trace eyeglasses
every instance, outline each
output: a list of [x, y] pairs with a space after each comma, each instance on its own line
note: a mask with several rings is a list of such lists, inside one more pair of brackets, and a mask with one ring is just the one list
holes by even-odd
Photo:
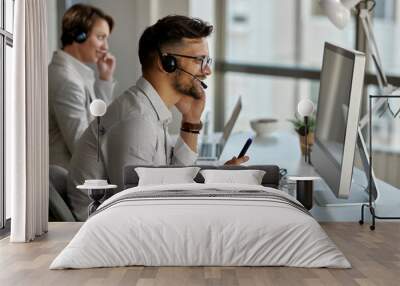
[[182, 57], [187, 58], [194, 59], [200, 62], [201, 62], [201, 71], [204, 73], [207, 67], [210, 67], [212, 63], [212, 58], [211, 58], [207, 56], [191, 56], [179, 54], [169, 53], [166, 54], [168, 55]]

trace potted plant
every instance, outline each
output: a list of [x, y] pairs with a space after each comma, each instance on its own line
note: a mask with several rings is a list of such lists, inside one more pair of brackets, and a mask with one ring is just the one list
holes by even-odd
[[[304, 119], [298, 118], [296, 114], [294, 119], [289, 119], [288, 121], [292, 123], [296, 132], [299, 136], [300, 143], [302, 155], [306, 154], [305, 153], [306, 147], [306, 139], [305, 141], [306, 135], [306, 128], [305, 124]], [[314, 116], [310, 116], [308, 120], [307, 129], [307, 137], [308, 143], [310, 150], [314, 142], [314, 136], [315, 126], [316, 120]]]

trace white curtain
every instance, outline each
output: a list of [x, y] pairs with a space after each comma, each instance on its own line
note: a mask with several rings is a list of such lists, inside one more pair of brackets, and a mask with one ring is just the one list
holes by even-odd
[[11, 233], [10, 242], [25, 242], [30, 241], [46, 232], [48, 228], [48, 118], [47, 29], [46, 0], [16, 0], [15, 4], [14, 27], [14, 68], [13, 77], [14, 93], [6, 96], [6, 187], [11, 190]]

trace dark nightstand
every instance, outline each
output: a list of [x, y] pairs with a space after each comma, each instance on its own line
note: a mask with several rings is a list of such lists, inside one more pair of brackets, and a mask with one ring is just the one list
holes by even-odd
[[88, 195], [89, 197], [92, 201], [90, 205], [88, 207], [88, 216], [90, 216], [100, 205], [102, 200], [105, 198], [107, 191], [113, 189], [117, 187], [117, 185], [109, 185], [111, 184], [99, 186], [93, 185], [83, 184], [85, 185], [81, 185], [77, 186], [77, 189], [84, 189], [88, 190]]
[[296, 181], [296, 199], [308, 210], [312, 209], [313, 205], [313, 182], [320, 179], [320, 177], [311, 176], [307, 177], [293, 176], [289, 176], [287, 179], [290, 181]]

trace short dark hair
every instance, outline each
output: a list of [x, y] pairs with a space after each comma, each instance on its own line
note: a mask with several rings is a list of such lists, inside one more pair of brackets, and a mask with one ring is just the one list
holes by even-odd
[[155, 58], [159, 52], [165, 45], [174, 44], [181, 42], [183, 38], [195, 39], [209, 36], [213, 30], [213, 26], [201, 20], [201, 19], [178, 15], [169, 15], [159, 20], [153, 25], [146, 28], [140, 38], [138, 51], [140, 62], [142, 66], [142, 70], [145, 70], [153, 64]]
[[91, 31], [97, 19], [101, 19], [105, 20], [108, 24], [111, 33], [114, 26], [114, 21], [112, 17], [106, 14], [100, 9], [96, 7], [89, 5], [81, 4], [77, 4], [70, 7], [65, 13], [62, 20], [62, 35], [61, 37], [62, 47], [73, 43], [77, 33], [83, 32], [87, 34]]

